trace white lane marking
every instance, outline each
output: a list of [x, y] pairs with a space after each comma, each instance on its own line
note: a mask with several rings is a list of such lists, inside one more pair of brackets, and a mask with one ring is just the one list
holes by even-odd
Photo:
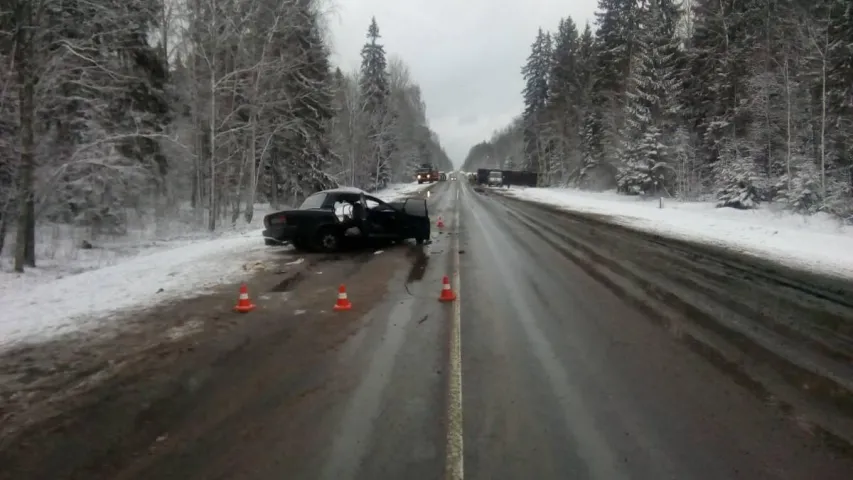
[[[450, 480], [462, 480], [464, 476], [463, 455], [463, 426], [461, 352], [461, 294], [459, 244], [460, 221], [459, 208], [459, 202], [455, 203], [455, 228], [456, 234], [452, 243], [453, 249], [453, 278], [452, 283], [455, 287], [457, 298], [453, 303], [453, 311], [451, 321], [451, 330], [449, 352], [449, 368], [447, 425], [446, 466], [445, 479]], [[457, 198], [458, 200], [459, 191], [457, 187]]]

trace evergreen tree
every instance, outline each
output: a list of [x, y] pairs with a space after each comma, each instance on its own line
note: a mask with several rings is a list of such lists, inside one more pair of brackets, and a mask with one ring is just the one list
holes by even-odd
[[828, 193], [827, 210], [845, 217], [853, 217], [853, 206], [849, 200], [853, 195], [853, 135], [849, 135], [853, 128], [853, 3], [848, 0], [825, 0], [826, 15], [829, 20], [828, 35], [830, 42], [828, 53], [829, 66], [827, 74], [829, 106], [833, 124], [837, 126], [829, 133], [831, 154], [834, 158], [836, 174], [832, 177], [836, 180]]
[[301, 28], [293, 30], [293, 37], [289, 43], [295, 54], [302, 54], [299, 68], [293, 69], [287, 80], [289, 98], [293, 98], [291, 114], [297, 126], [287, 145], [295, 162], [291, 170], [294, 182], [302, 196], [336, 186], [337, 182], [326, 173], [330, 165], [337, 162], [329, 145], [330, 137], [328, 126], [335, 113], [333, 109], [332, 71], [329, 61], [329, 52], [322, 39], [318, 16], [305, 2], [298, 2]]
[[593, 143], [602, 146], [601, 158], [614, 158], [619, 150], [619, 133], [623, 126], [625, 94], [631, 74], [632, 61], [636, 48], [636, 37], [639, 26], [639, 3], [634, 0], [599, 0], [596, 15], [596, 51], [594, 103], [596, 112], [595, 117], [589, 120], [594, 124], [589, 128], [594, 134]]
[[580, 131], [582, 99], [578, 59], [579, 41], [577, 29], [571, 18], [561, 19], [554, 40], [551, 67], [548, 80], [548, 97], [547, 118], [556, 137], [553, 152], [556, 162], [552, 167], [562, 183], [565, 182], [572, 171], [577, 171], [580, 166], [579, 154], [580, 150]]
[[577, 54], [577, 73], [579, 89], [579, 125], [581, 168], [578, 173], [577, 180], [579, 184], [586, 183], [601, 165], [602, 152], [601, 137], [601, 123], [595, 104], [596, 81], [595, 72], [597, 63], [595, 42], [590, 25], [587, 23], [580, 37]]
[[551, 68], [552, 58], [550, 34], [540, 28], [531, 47], [531, 53], [522, 71], [525, 82], [523, 94], [525, 108], [523, 115], [525, 126], [524, 134], [525, 138], [525, 166], [532, 171], [541, 171], [542, 163], [547, 155], [547, 148], [546, 141], [541, 134], [541, 128], [544, 120], [543, 114], [548, 103], [548, 78]]
[[750, 120], [746, 97], [750, 55], [762, 30], [755, 28], [763, 22], [754, 14], [759, 12], [752, 1], [725, 3], [709, 0], [700, 0], [695, 5], [695, 22], [692, 42], [692, 82], [689, 93], [698, 133], [703, 140], [700, 150], [703, 163], [713, 169], [716, 190], [721, 206], [742, 207], [756, 205], [763, 187], [755, 181], [760, 178], [754, 163], [746, 151], [746, 141]]
[[390, 161], [393, 150], [393, 140], [390, 127], [392, 123], [391, 114], [389, 107], [389, 81], [384, 46], [377, 42], [381, 38], [375, 17], [373, 17], [367, 33], [368, 42], [363, 46], [361, 54], [362, 58], [360, 84], [361, 93], [364, 104], [364, 109], [369, 115], [368, 125], [369, 137], [372, 145], [373, 171], [375, 178], [373, 188], [383, 188], [390, 180]]
[[622, 137], [624, 143], [622, 163], [616, 177], [618, 189], [623, 192], [633, 194], [643, 194], [656, 193], [671, 186], [674, 167], [674, 134], [679, 122], [679, 91], [681, 80], [677, 68], [678, 40], [675, 34], [675, 26], [679, 19], [677, 14], [672, 13], [671, 0], [652, 0], [649, 6], [640, 12], [641, 26], [635, 44], [635, 57], [626, 98], [626, 123]]
[[569, 183], [598, 188], [616, 186], [624, 193], [659, 193], [693, 197], [715, 196], [720, 207], [753, 208], [761, 202], [775, 200], [804, 213], [823, 211], [853, 219], [853, 88], [853, 8], [848, 0], [693, 0], [691, 16], [682, 18], [678, 0], [599, 0], [595, 32], [588, 28], [579, 36], [571, 34], [571, 21], [561, 21], [555, 34], [551, 68], [545, 73], [539, 68], [546, 32], [538, 34], [524, 69], [524, 114], [484, 144], [494, 152], [484, 157], [483, 148], [470, 151], [465, 164], [495, 164], [497, 158], [508, 159], [518, 151], [525, 168], [539, 171], [543, 184]]

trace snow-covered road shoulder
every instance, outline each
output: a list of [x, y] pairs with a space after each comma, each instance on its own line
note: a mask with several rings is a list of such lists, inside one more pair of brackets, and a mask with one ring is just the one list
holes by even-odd
[[[275, 250], [264, 246], [261, 233], [262, 214], [256, 216], [251, 226], [213, 238], [162, 244], [152, 243], [152, 248], [129, 248], [133, 256], [112, 258], [109, 265], [97, 269], [90, 265], [51, 265], [50, 269], [29, 269], [24, 275], [0, 271], [0, 302], [4, 306], [0, 318], [0, 350], [21, 342], [39, 342], [59, 335], [85, 331], [109, 325], [109, 320], [115, 314], [139, 308], [147, 308], [165, 301], [199, 295], [218, 285], [237, 282], [253, 274], [252, 265], [271, 258]], [[372, 194], [381, 199], [389, 200], [424, 190], [431, 185], [400, 184]]]
[[176, 248], [142, 254], [112, 266], [52, 280], [38, 285], [33, 285], [27, 275], [4, 279], [2, 301], [5, 312], [0, 323], [0, 348], [14, 342], [36, 340], [99, 326], [102, 319], [109, 314], [140, 306], [149, 306], [163, 300], [204, 293], [208, 288], [227, 282], [237, 281], [252, 272], [242, 267], [249, 261], [264, 256], [264, 248], [259, 229], [253, 232], [204, 241]]
[[588, 192], [571, 189], [547, 188], [508, 189], [502, 193], [519, 199], [547, 204], [567, 210], [609, 216], [616, 223], [668, 237], [718, 245], [748, 254], [773, 260], [788, 266], [853, 279], [853, 227], [844, 225], [838, 220], [823, 214], [808, 216], [793, 214], [770, 205], [754, 210], [739, 210], [728, 208], [717, 208], [711, 202], [682, 202], [664, 199], [662, 205], [657, 199], [649, 200], [619, 195], [614, 192]]

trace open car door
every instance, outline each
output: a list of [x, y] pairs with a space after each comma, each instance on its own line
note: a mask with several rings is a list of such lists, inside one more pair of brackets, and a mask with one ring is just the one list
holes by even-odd
[[373, 233], [373, 229], [371, 227], [368, 215], [369, 215], [367, 203], [364, 193], [360, 193], [358, 199], [358, 206], [354, 206], [353, 213], [353, 218], [357, 223], [362, 235], [368, 237]]

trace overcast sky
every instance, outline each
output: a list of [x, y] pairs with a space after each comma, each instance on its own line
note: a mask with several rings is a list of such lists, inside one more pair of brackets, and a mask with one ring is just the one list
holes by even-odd
[[387, 55], [398, 55], [409, 65], [413, 77], [421, 87], [431, 128], [437, 132], [448, 154], [456, 165], [460, 165], [471, 146], [490, 137], [493, 131], [504, 126], [522, 110], [521, 90], [524, 86], [520, 72], [539, 27], [554, 31], [561, 17], [571, 16], [581, 30], [586, 21], [592, 22], [597, 0], [332, 0], [335, 4], [328, 20], [333, 42], [333, 61], [345, 71], [357, 69], [360, 64], [360, 50], [365, 41], [371, 15], [376, 17]]

